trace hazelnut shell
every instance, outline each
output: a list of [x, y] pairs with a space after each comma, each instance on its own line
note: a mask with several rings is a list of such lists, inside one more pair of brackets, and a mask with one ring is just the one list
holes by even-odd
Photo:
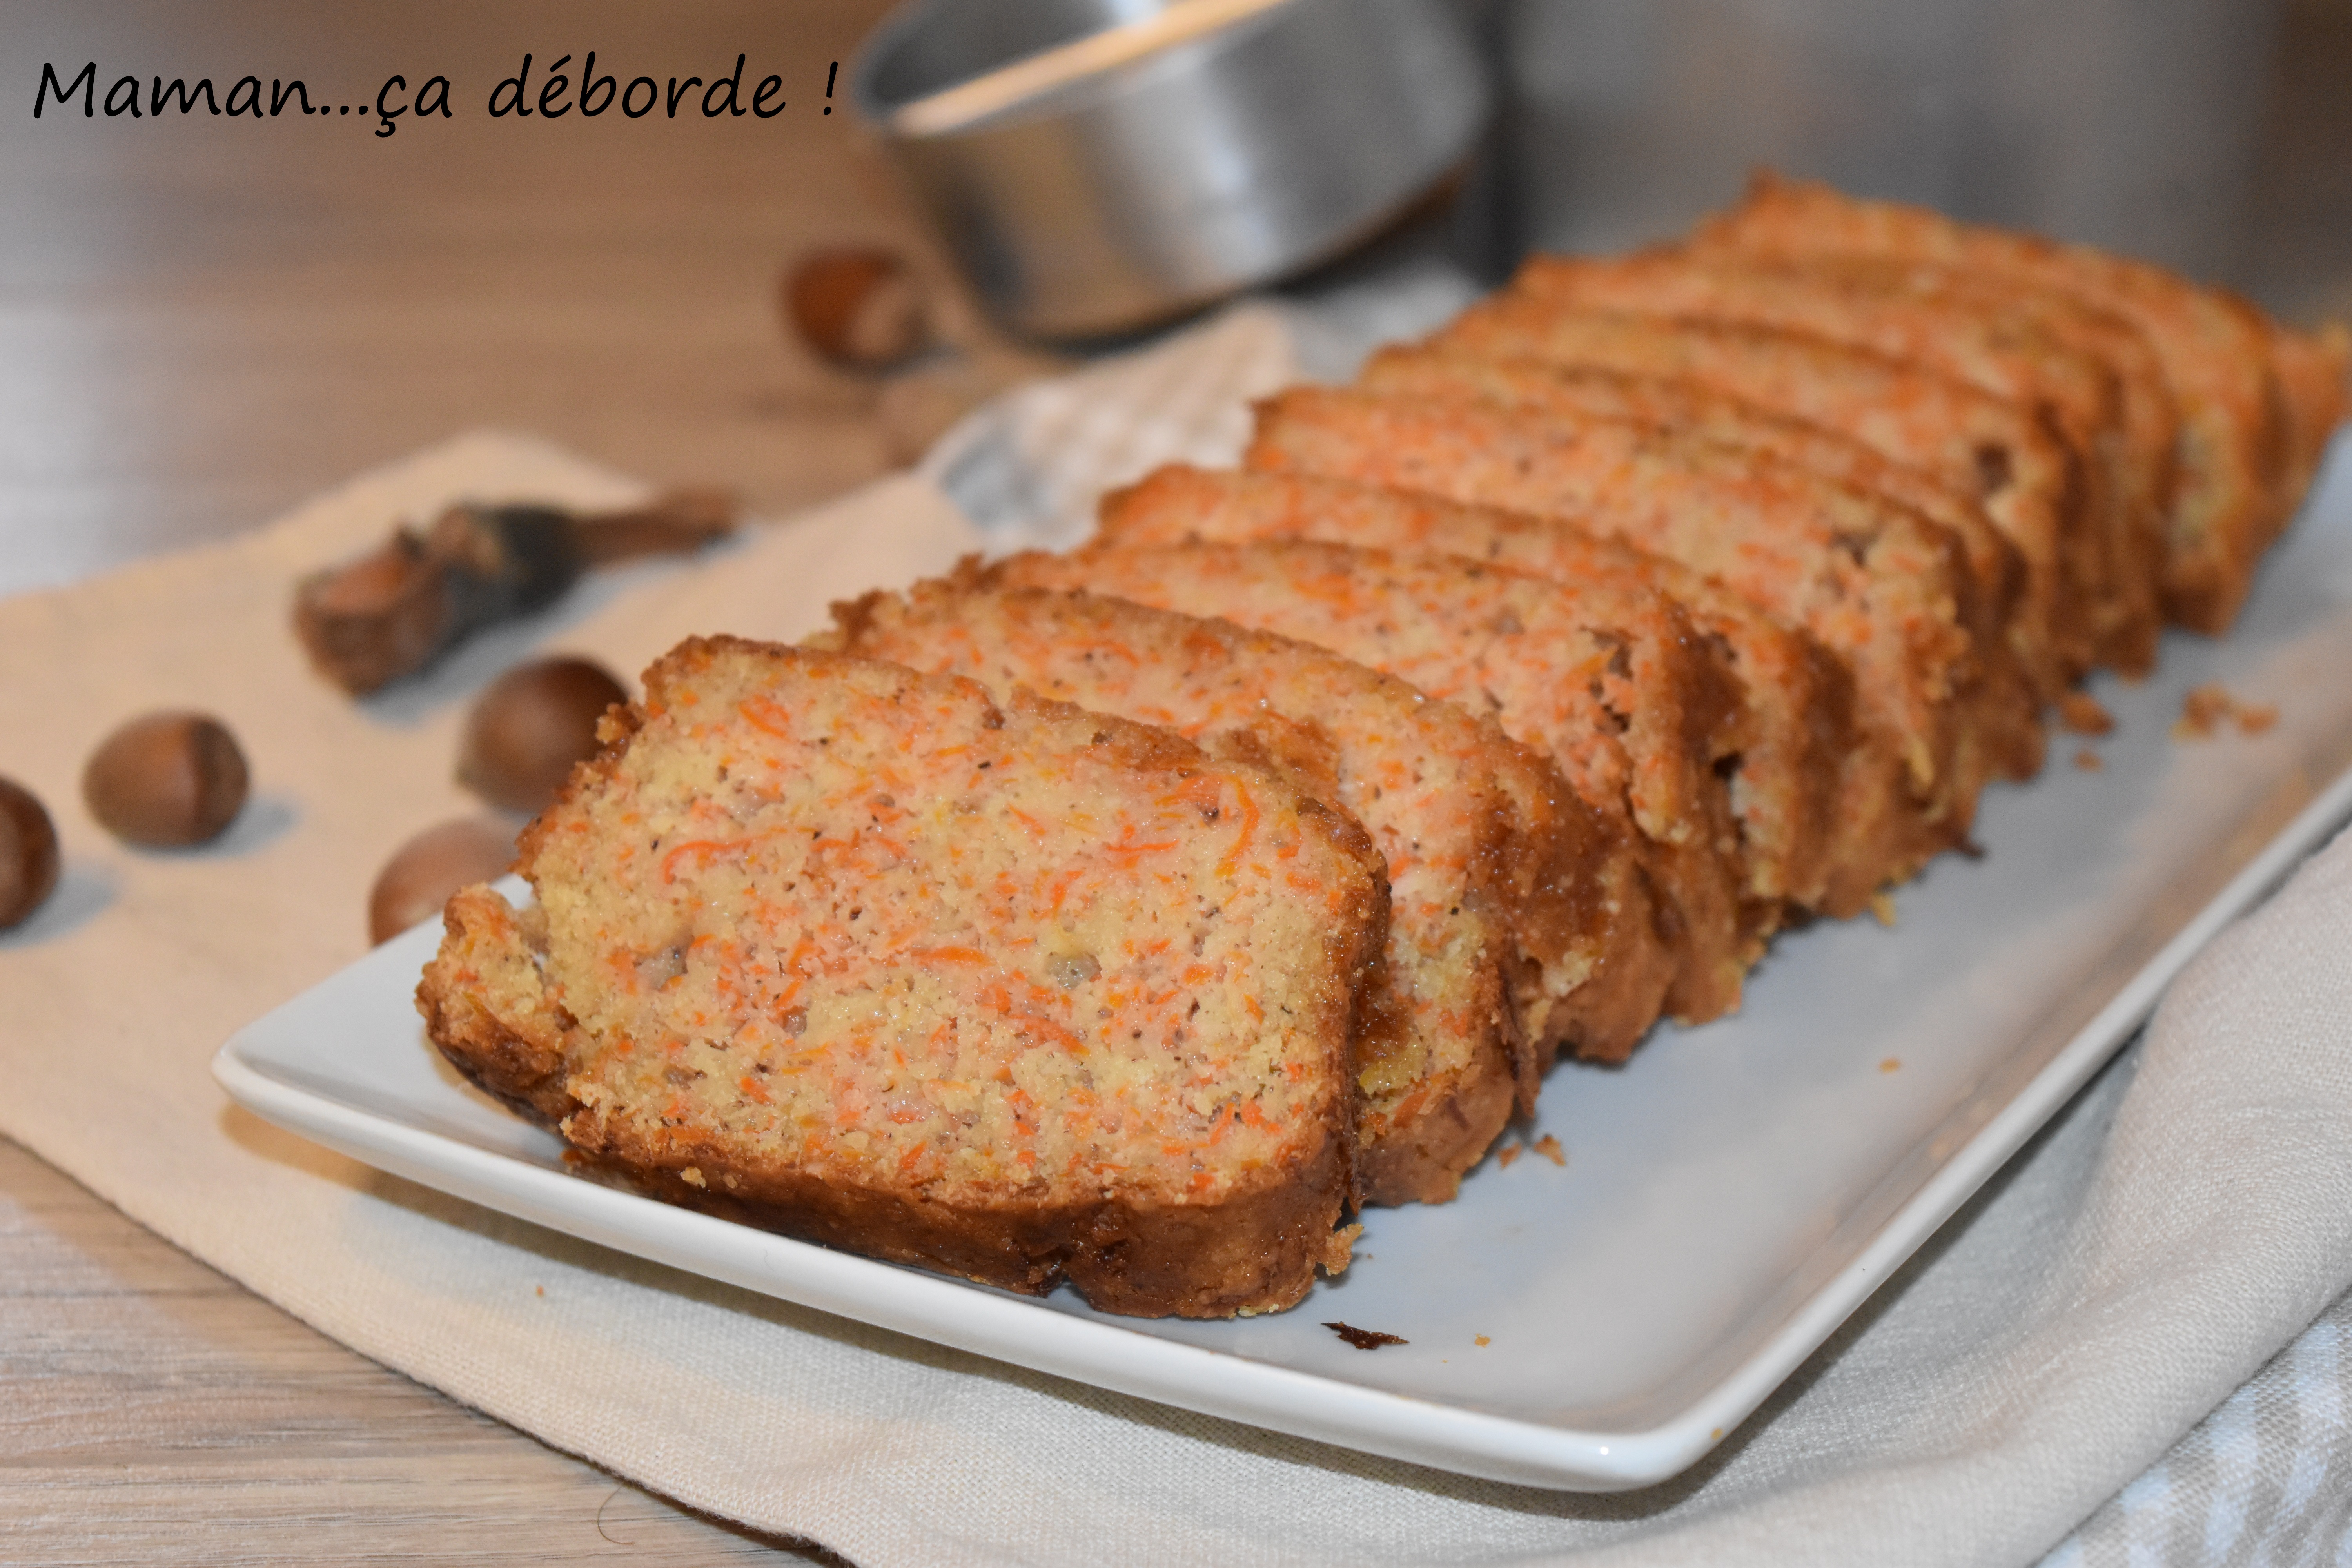
[[460, 889], [497, 878], [508, 870], [515, 856], [512, 836], [501, 827], [477, 818], [457, 818], [428, 827], [404, 842], [386, 862], [372, 888], [367, 907], [370, 942], [378, 945], [439, 912], [451, 896]]
[[20, 925], [47, 899], [58, 880], [61, 864], [58, 843], [51, 819], [37, 798], [13, 781], [0, 776], [0, 931]]
[[232, 733], [218, 720], [200, 713], [169, 711], [146, 714], [114, 731], [91, 756], [82, 776], [83, 795], [93, 816], [111, 832], [131, 844], [162, 847], [192, 846], [215, 838], [237, 816], [247, 798], [249, 781], [247, 763]]
[[597, 754], [596, 723], [610, 706], [627, 702], [626, 689], [604, 667], [576, 657], [537, 660], [509, 670], [482, 692], [467, 717], [457, 771], [459, 782], [493, 805], [533, 815], [545, 808], [564, 784], [574, 765]]

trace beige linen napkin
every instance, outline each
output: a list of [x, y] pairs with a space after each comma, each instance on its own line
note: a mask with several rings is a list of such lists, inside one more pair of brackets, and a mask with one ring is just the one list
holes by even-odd
[[[205, 1064], [227, 1033], [362, 953], [364, 892], [383, 856], [413, 829], [467, 806], [448, 777], [462, 699], [526, 645], [587, 651], [632, 669], [688, 630], [801, 630], [828, 596], [936, 569], [979, 536], [925, 481], [887, 480], [687, 571], [641, 570], [459, 658], [418, 691], [357, 706], [309, 673], [284, 624], [294, 576], [458, 495], [620, 500], [630, 486], [538, 444], [477, 436], [358, 481], [244, 540], [0, 605], [0, 769], [36, 788], [60, 822], [68, 875], [48, 909], [0, 942], [0, 1128], [161, 1234], [380, 1362], [688, 1503], [767, 1530], [816, 1538], [860, 1563], [1963, 1563], [2029, 1561], [2145, 1468], [2352, 1281], [2352, 845], [2340, 840], [2178, 983], [2144, 1046], [2108, 1071], [1720, 1451], [1677, 1482], [1619, 1499], [1559, 1495], [1478, 1482], [1186, 1414], [948, 1351], [624, 1258], [383, 1176], [272, 1129], [225, 1103]], [[166, 703], [214, 709], [245, 739], [257, 796], [222, 844], [154, 855], [117, 847], [79, 809], [79, 760], [120, 718]]]

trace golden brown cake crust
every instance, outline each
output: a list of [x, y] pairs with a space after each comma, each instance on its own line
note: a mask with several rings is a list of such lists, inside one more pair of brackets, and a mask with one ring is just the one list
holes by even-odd
[[564, 1128], [576, 1145], [668, 1201], [824, 1245], [936, 1269], [1024, 1294], [1045, 1295], [1066, 1281], [1099, 1310], [1130, 1316], [1215, 1318], [1285, 1310], [1303, 1299], [1318, 1271], [1338, 1274], [1348, 1266], [1353, 1228], [1339, 1229], [1330, 1194], [1346, 1184], [1349, 1151], [1336, 1132], [1295, 1167], [1213, 1206], [1126, 1204], [940, 1205], [904, 1193], [847, 1186], [788, 1168], [740, 1168], [733, 1186], [724, 1185], [724, 1157], [671, 1129], [604, 1121], [575, 1115]]
[[[646, 696], [524, 837], [520, 867], [540, 898], [520, 916], [485, 888], [459, 894], [418, 996], [437, 1044], [478, 1082], [551, 1120], [581, 1152], [660, 1192], [790, 1232], [1028, 1291], [1069, 1279], [1108, 1311], [1223, 1316], [1295, 1304], [1320, 1268], [1344, 1267], [1354, 1144], [1351, 1037], [1385, 942], [1385, 867], [1356, 824], [1254, 768], [1214, 762], [1173, 733], [1016, 693], [1000, 707], [978, 685], [828, 653], [715, 638], [689, 640], [646, 671]], [[1023, 912], [1051, 892], [1059, 927]], [[1170, 944], [1190, 929], [1192, 959]]]

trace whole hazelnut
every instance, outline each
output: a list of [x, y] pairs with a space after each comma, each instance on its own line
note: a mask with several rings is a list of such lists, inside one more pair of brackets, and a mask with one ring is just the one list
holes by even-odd
[[427, 828], [404, 842], [387, 861], [372, 888], [367, 907], [370, 942], [378, 945], [438, 913], [459, 889], [498, 878], [508, 869], [515, 855], [512, 836], [502, 828], [477, 818], [457, 818]]
[[909, 358], [925, 347], [929, 334], [926, 303], [920, 287], [904, 261], [891, 251], [876, 248], [844, 248], [816, 251], [803, 258], [792, 271], [783, 289], [784, 315], [804, 342], [824, 359], [842, 367], [870, 371], [887, 369]]
[[143, 715], [115, 731], [90, 757], [82, 777], [83, 795], [90, 812], [105, 827], [128, 842], [149, 847], [185, 847], [215, 838], [236, 816], [247, 798], [249, 778], [246, 759], [227, 727], [206, 714], [166, 711]]
[[0, 930], [10, 929], [23, 922], [44, 902], [58, 880], [60, 867], [58, 844], [51, 819], [37, 797], [11, 780], [0, 776]]
[[573, 765], [596, 754], [596, 723], [609, 707], [627, 702], [627, 692], [613, 675], [594, 662], [576, 658], [552, 658], [518, 666], [491, 684], [476, 701], [465, 724], [457, 768], [458, 781], [494, 805], [533, 815], [545, 808], [565, 783]]

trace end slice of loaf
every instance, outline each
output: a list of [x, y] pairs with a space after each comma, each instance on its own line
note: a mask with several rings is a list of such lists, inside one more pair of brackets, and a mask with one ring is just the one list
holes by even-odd
[[1431, 695], [1487, 708], [1508, 733], [1551, 754], [1578, 795], [1595, 810], [1632, 826], [1633, 866], [1651, 881], [1667, 918], [1651, 931], [1621, 918], [1611, 922], [1621, 973], [1646, 973], [1645, 951], [1662, 948], [1673, 960], [1664, 1009], [1695, 1023], [1736, 1008], [1747, 967], [1759, 952], [1776, 910], [1756, 909], [1740, 897], [1736, 829], [1717, 762], [1738, 750], [1743, 710], [1736, 680], [1676, 606], [1654, 591], [1568, 585], [1449, 555], [1410, 556], [1292, 539], [1242, 543], [1012, 557], [998, 565], [1006, 581], [1030, 586], [1084, 587], [1195, 615], [1215, 616], [1314, 643], [1402, 678]]
[[1345, 1267], [1354, 1133], [1352, 1027], [1385, 942], [1385, 872], [1360, 828], [1258, 769], [1215, 762], [1172, 733], [1020, 694], [998, 705], [980, 685], [841, 655], [721, 638], [685, 642], [646, 671], [644, 703], [605, 727], [606, 747], [523, 836], [520, 863], [538, 902], [519, 913], [486, 888], [458, 894], [418, 999], [441, 1049], [487, 1088], [551, 1120], [572, 1144], [663, 1195], [829, 1244], [1041, 1294], [1066, 1279], [1102, 1310], [1221, 1317], [1295, 1304], [1320, 1268]]
[[1522, 909], [1522, 896], [1561, 901], [1561, 889], [1518, 869], [1586, 853], [1585, 846], [1546, 843], [1548, 825], [1527, 818], [1502, 783], [1503, 770], [1549, 768], [1492, 723], [1321, 647], [1232, 625], [1090, 595], [987, 588], [985, 571], [965, 568], [953, 578], [838, 605], [825, 647], [979, 681], [1002, 693], [1024, 686], [1051, 699], [1171, 728], [1214, 752], [1260, 756], [1305, 791], [1359, 819], [1386, 858], [1392, 902], [1384, 994], [1359, 1043], [1360, 1180], [1368, 1204], [1446, 1201], [1518, 1108], [1532, 1109], [1553, 1000], [1540, 984], [1541, 956], [1520, 948], [1519, 932], [1557, 929], [1570, 910]]

